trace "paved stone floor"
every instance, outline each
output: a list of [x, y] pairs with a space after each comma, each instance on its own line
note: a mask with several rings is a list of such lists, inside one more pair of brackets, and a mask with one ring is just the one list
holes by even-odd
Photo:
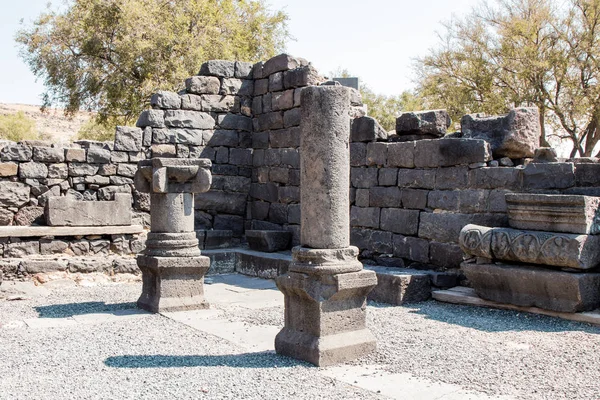
[[[386, 362], [386, 358], [377, 356], [335, 367], [318, 368], [274, 354], [273, 339], [282, 326], [283, 297], [272, 281], [235, 274], [207, 276], [206, 295], [212, 307], [207, 310], [165, 313], [161, 315], [153, 315], [134, 308], [135, 297], [139, 290], [139, 282], [106, 285], [90, 283], [77, 287], [69, 280], [54, 281], [42, 286], [22, 283], [3, 282], [4, 300], [0, 300], [0, 352], [0, 395], [0, 399], [67, 398], [327, 398], [461, 399], [536, 398], [537, 396], [494, 396], [506, 392], [463, 386], [435, 376], [427, 377], [414, 375]], [[370, 305], [368, 312], [383, 315], [391, 307]], [[408, 335], [405, 343], [397, 348], [398, 352], [414, 341]], [[423, 357], [430, 358], [436, 356], [423, 351]], [[465, 380], [470, 382], [469, 371], [465, 371]], [[61, 292], [68, 293], [61, 303]]]

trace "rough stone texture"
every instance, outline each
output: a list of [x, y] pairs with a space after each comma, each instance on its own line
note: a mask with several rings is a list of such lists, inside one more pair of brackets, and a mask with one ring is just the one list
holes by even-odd
[[369, 142], [379, 140], [386, 140], [388, 135], [387, 133], [374, 118], [366, 116], [357, 118], [352, 121], [351, 132], [351, 142]]
[[235, 76], [235, 62], [226, 60], [209, 60], [201, 65], [199, 75], [207, 75], [227, 78], [231, 78]]
[[472, 285], [478, 296], [488, 300], [528, 307], [536, 307], [561, 312], [579, 312], [592, 310], [600, 307], [600, 273], [576, 273], [563, 272], [540, 267], [497, 264], [480, 264], [462, 263], [461, 268]]
[[254, 250], [268, 252], [274, 252], [287, 249], [290, 243], [292, 233], [284, 231], [250, 230], [246, 230], [245, 234], [250, 248]]
[[210, 94], [215, 95], [219, 93], [220, 87], [220, 83], [219, 79], [215, 77], [203, 76], [194, 76], [185, 80], [186, 87], [186, 92], [194, 94]]
[[65, 158], [64, 150], [59, 148], [41, 147], [33, 147], [33, 160], [36, 161], [49, 163], [60, 162], [64, 162]]
[[18, 164], [14, 162], [3, 162], [1, 163], [0, 164], [0, 177], [6, 177], [13, 176], [17, 175], [18, 171]]
[[490, 143], [493, 155], [498, 158], [503, 157], [515, 158], [532, 157], [534, 156], [535, 149], [539, 147], [539, 140], [541, 132], [541, 128], [539, 118], [539, 110], [534, 107], [529, 108], [522, 108], [512, 109], [508, 115], [500, 116], [492, 116], [488, 117], [478, 114], [464, 116], [461, 120], [461, 129], [464, 137], [480, 139], [484, 139]]
[[291, 70], [308, 64], [305, 60], [298, 58], [293, 57], [287, 54], [280, 54], [264, 62], [262, 69], [262, 76], [267, 77], [272, 74], [277, 72]]
[[20, 207], [26, 204], [30, 199], [30, 188], [29, 186], [19, 182], [3, 182], [0, 186], [0, 206], [5, 207]]
[[143, 133], [142, 129], [133, 127], [117, 126], [115, 135], [114, 146], [114, 150], [121, 151], [140, 151], [142, 148], [142, 141]]
[[536, 230], [584, 234], [600, 234], [600, 197], [571, 195], [525, 194], [519, 193], [509, 193], [505, 195], [510, 226], [517, 229]]
[[214, 129], [215, 121], [208, 113], [185, 110], [167, 110], [165, 113], [165, 124], [170, 127], [177, 128], [209, 129]]
[[431, 295], [431, 286], [429, 274], [418, 271], [378, 266], [368, 266], [364, 269], [376, 272], [377, 278], [377, 286], [369, 293], [368, 298], [370, 300], [396, 305], [401, 305], [405, 303], [419, 302], [428, 300]]
[[574, 164], [570, 163], [530, 163], [522, 170], [523, 178], [523, 187], [530, 189], [564, 189], [569, 188], [575, 185], [575, 173]]
[[332, 86], [310, 87], [303, 89], [302, 93], [301, 158], [301, 180], [302, 184], [301, 199], [302, 214], [301, 233], [301, 241], [304, 246], [315, 248], [344, 248], [349, 246], [349, 189], [350, 183], [349, 172], [349, 121], [348, 117], [349, 99], [349, 92], [347, 88]]
[[446, 167], [458, 165], [466, 165], [474, 163], [486, 162], [491, 160], [491, 151], [488, 143], [482, 140], [468, 139], [454, 139], [427, 140], [423, 140], [415, 142], [415, 151], [414, 160], [416, 168], [427, 168]]
[[144, 110], [140, 115], [136, 123], [136, 126], [141, 128], [150, 127], [157, 128], [161, 128], [165, 127], [164, 114], [163, 110]]
[[180, 96], [176, 93], [168, 91], [158, 91], [152, 95], [150, 102], [152, 107], [156, 108], [167, 109], [177, 109], [181, 108], [182, 100]]
[[3, 147], [0, 151], [0, 158], [3, 162], [8, 161], [30, 161], [32, 157], [32, 151], [31, 147], [23, 144], [11, 144]]
[[45, 221], [44, 218], [44, 208], [35, 206], [27, 206], [22, 208], [15, 214], [14, 221], [15, 225], [23, 226], [38, 225], [43, 225]]
[[597, 250], [600, 243], [600, 235], [582, 235], [537, 231], [525, 231], [506, 228], [491, 228], [474, 225], [467, 225], [460, 232], [459, 242], [464, 252], [471, 255], [493, 259], [501, 260], [579, 269], [591, 269], [600, 265], [600, 254]]
[[46, 221], [49, 226], [98, 226], [121, 225], [131, 225], [131, 194], [116, 193], [114, 201], [78, 201], [68, 196], [64, 197], [49, 197], [46, 207]]
[[46, 178], [48, 175], [48, 167], [43, 163], [37, 162], [31, 161], [33, 162], [21, 163], [19, 169], [19, 178], [23, 179], [30, 178], [37, 179]]
[[400, 114], [396, 121], [396, 133], [399, 135], [433, 135], [439, 137], [446, 135], [447, 129], [451, 125], [451, 120], [446, 110], [429, 110], [431, 111], [407, 112]]

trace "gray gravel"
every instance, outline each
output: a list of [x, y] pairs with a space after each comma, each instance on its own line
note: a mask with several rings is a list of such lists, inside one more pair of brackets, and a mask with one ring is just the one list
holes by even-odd
[[[0, 328], [0, 399], [79, 399], [246, 398], [361, 399], [382, 398], [376, 394], [321, 376], [314, 367], [270, 353], [246, 354], [233, 344], [158, 315], [148, 315], [135, 319], [51, 329]], [[471, 390], [526, 399], [600, 399], [600, 328], [536, 315], [430, 302], [395, 308], [370, 302], [368, 310], [368, 323], [378, 339], [378, 352], [354, 364], [381, 364], [390, 372], [403, 372], [437, 381], [456, 384]], [[0, 301], [0, 322], [36, 317], [40, 311], [46, 317], [63, 317], [76, 314], [131, 308], [140, 292], [138, 283], [90, 287], [60, 287], [43, 296], [23, 301]], [[249, 310], [229, 305], [219, 305], [228, 319], [253, 324], [283, 325], [283, 307]]]

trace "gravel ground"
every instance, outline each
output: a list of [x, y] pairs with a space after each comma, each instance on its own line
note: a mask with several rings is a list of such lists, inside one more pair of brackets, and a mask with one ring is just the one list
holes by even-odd
[[[309, 365], [269, 353], [246, 354], [234, 344], [188, 327], [159, 315], [148, 316], [93, 325], [80, 324], [63, 328], [39, 329], [0, 327], [0, 399], [197, 398], [247, 398], [360, 399], [383, 398], [374, 393], [324, 377]], [[376, 353], [353, 364], [379, 364], [392, 373], [409, 373], [417, 377], [454, 384], [476, 391], [525, 399], [600, 399], [600, 329], [589, 325], [535, 315], [465, 306], [458, 306], [429, 301], [403, 307], [393, 307], [369, 302], [368, 323], [378, 339], [379, 349]], [[63, 285], [30, 300], [12, 301], [0, 300], [0, 322], [37, 317], [66, 317], [70, 315], [132, 308], [140, 290], [138, 282], [87, 287]], [[283, 326], [283, 307], [274, 307], [252, 310], [222, 304], [218, 306], [231, 321]]]

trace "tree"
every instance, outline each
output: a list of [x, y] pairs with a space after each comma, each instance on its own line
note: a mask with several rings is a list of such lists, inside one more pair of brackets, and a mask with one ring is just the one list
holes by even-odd
[[59, 12], [48, 9], [30, 26], [19, 31], [15, 39], [21, 47], [21, 55], [36, 75], [45, 81], [44, 106], [59, 104], [65, 106], [67, 114], [84, 109], [98, 111], [98, 122], [132, 122], [148, 103], [150, 94], [158, 90], [178, 90], [185, 77], [196, 74], [202, 62], [211, 59], [229, 59], [252, 61], [268, 58], [280, 52], [289, 36], [286, 27], [288, 16], [281, 11], [270, 12], [264, 0], [72, 0], [65, 11]]
[[600, 77], [600, 0], [569, 0], [567, 6], [559, 6], [550, 0], [496, 0], [491, 4], [484, 4], [462, 19], [456, 19], [447, 23], [438, 48], [432, 50], [429, 55], [417, 61], [416, 68], [419, 78], [418, 92], [430, 108], [447, 107], [455, 120], [467, 113], [482, 112], [493, 114], [506, 112], [509, 108], [524, 105], [535, 105], [539, 108], [542, 131], [541, 143], [546, 144], [547, 124], [573, 142], [572, 155], [591, 156], [600, 137], [598, 126], [600, 119], [600, 88], [598, 84]]

